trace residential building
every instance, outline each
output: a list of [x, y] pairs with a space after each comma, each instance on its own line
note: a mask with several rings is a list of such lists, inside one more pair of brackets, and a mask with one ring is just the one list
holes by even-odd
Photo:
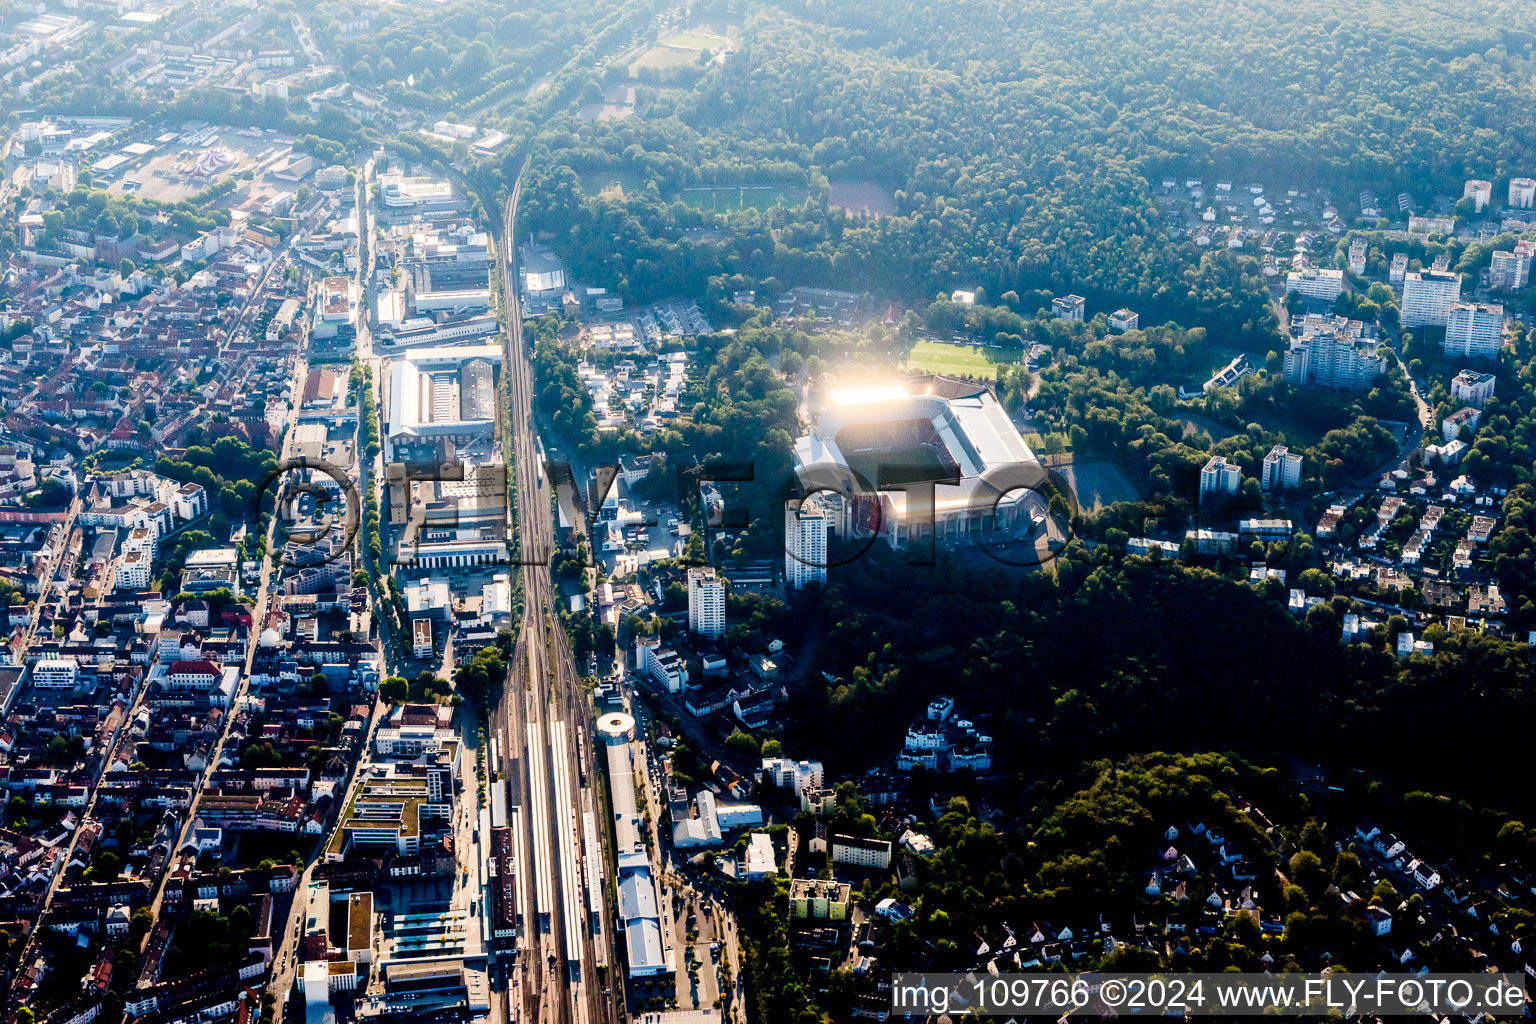
[[892, 843], [888, 840], [871, 839], [841, 835], [834, 835], [831, 842], [831, 859], [833, 863], [842, 863], [862, 867], [886, 869], [890, 866], [892, 851]]
[[1385, 369], [1385, 360], [1377, 355], [1377, 345], [1373, 334], [1362, 322], [1342, 318], [1310, 315], [1292, 325], [1295, 334], [1285, 355], [1284, 374], [1287, 381], [1294, 386], [1312, 385], [1350, 390], [1365, 390]]
[[1465, 427], [1475, 432], [1480, 421], [1481, 415], [1481, 410], [1475, 407], [1468, 406], [1458, 410], [1444, 418], [1441, 423], [1442, 440], [1448, 444], [1458, 438], [1462, 428]]
[[1137, 329], [1139, 325], [1139, 313], [1128, 308], [1122, 308], [1109, 315], [1108, 324], [1110, 330], [1120, 333]]
[[1536, 180], [1526, 177], [1511, 178], [1508, 189], [1508, 197], [1507, 206], [1512, 209], [1532, 209], [1536, 204]]
[[793, 761], [786, 758], [763, 758], [761, 764], [762, 778], [764, 782], [789, 790], [798, 795], [807, 790], [821, 789], [824, 782], [823, 764], [818, 761]]
[[1461, 276], [1455, 272], [1432, 270], [1406, 273], [1403, 286], [1401, 321], [1402, 327], [1443, 326], [1447, 324], [1451, 307], [1460, 301]]
[[688, 616], [689, 630], [697, 635], [712, 639], [719, 637], [725, 628], [725, 589], [723, 580], [717, 577], [714, 569], [710, 567], [695, 567], [689, 569], [687, 574]]
[[1504, 310], [1502, 304], [1480, 303], [1455, 303], [1449, 311], [1443, 348], [1446, 355], [1479, 358], [1497, 358], [1503, 339]]
[[1512, 251], [1498, 250], [1493, 253], [1490, 268], [1489, 282], [1490, 288], [1496, 291], [1508, 292], [1521, 290], [1528, 279], [1528, 262]]
[[1300, 483], [1303, 460], [1302, 456], [1290, 453], [1285, 446], [1276, 445], [1264, 459], [1261, 480], [1262, 489], [1267, 492], [1277, 491], [1297, 487]]
[[1291, 271], [1287, 276], [1287, 292], [1293, 292], [1309, 298], [1330, 302], [1334, 301], [1344, 290], [1343, 270], [1309, 267], [1304, 269]]
[[1063, 297], [1052, 298], [1052, 312], [1055, 316], [1068, 320], [1081, 321], [1085, 319], [1086, 298], [1075, 294], [1070, 294]]
[[1498, 250], [1493, 253], [1490, 266], [1489, 285], [1493, 290], [1509, 292], [1523, 290], [1529, 282], [1532, 259], [1536, 252], [1536, 241], [1522, 240], [1510, 251]]
[[680, 656], [675, 650], [661, 646], [658, 637], [637, 637], [635, 642], [638, 668], [656, 682], [675, 694], [688, 682], [688, 674]]
[[1356, 239], [1351, 242], [1348, 255], [1348, 265], [1350, 272], [1358, 276], [1365, 274], [1367, 249], [1366, 244], [1363, 239]]
[[851, 888], [849, 883], [818, 879], [793, 879], [790, 884], [790, 899], [791, 916], [798, 919], [812, 918], [839, 921], [846, 920], [850, 904]]
[[785, 517], [785, 578], [787, 588], [801, 591], [808, 583], [825, 584], [827, 576], [827, 542], [828, 520], [820, 505], [811, 500], [798, 504], [786, 502]]
[[1401, 285], [1404, 281], [1409, 261], [1408, 256], [1404, 253], [1398, 253], [1393, 256], [1389, 267], [1388, 278], [1389, 284]]
[[1472, 198], [1474, 205], [1474, 212], [1481, 213], [1486, 209], [1491, 199], [1492, 185], [1491, 181], [1476, 179], [1466, 180], [1464, 188], [1464, 198]]
[[1241, 467], [1235, 463], [1230, 463], [1222, 456], [1213, 456], [1201, 470], [1199, 494], [1203, 498], [1211, 495], [1226, 494], [1236, 494], [1240, 489], [1242, 477]]
[[1495, 377], [1491, 374], [1463, 368], [1453, 380], [1451, 386], [1451, 393], [1454, 400], [1481, 409], [1494, 394], [1495, 388]]

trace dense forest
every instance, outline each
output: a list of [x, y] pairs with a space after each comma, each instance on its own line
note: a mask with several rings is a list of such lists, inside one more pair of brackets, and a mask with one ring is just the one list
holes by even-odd
[[1304, 619], [1286, 611], [1281, 584], [1259, 589], [1222, 577], [1218, 569], [1124, 557], [1110, 543], [1089, 551], [1073, 543], [1054, 561], [1052, 573], [1013, 576], [946, 555], [936, 567], [913, 566], [903, 557], [872, 552], [847, 572], [834, 571], [818, 612], [826, 624], [821, 668], [834, 673], [835, 683], [810, 685], [795, 695], [793, 721], [786, 726], [802, 756], [814, 753], [850, 770], [879, 762], [892, 752], [910, 715], [937, 692], [961, 693], [974, 709], [994, 716], [993, 734], [1011, 738], [998, 751], [1009, 767], [1036, 778], [1070, 771], [1085, 760], [1156, 750], [1231, 748], [1261, 760], [1310, 756], [1409, 783], [1468, 794], [1512, 810], [1530, 805], [1530, 793], [1518, 781], [1526, 736], [1536, 727], [1536, 696], [1530, 688], [1527, 647], [1474, 632], [1449, 633], [1430, 626], [1436, 653], [1400, 661], [1392, 655], [1387, 637], [1407, 624], [1391, 619], [1367, 643], [1341, 644], [1339, 627], [1350, 600], [1342, 596], [1310, 609]]
[[[1271, 329], [1256, 268], [1224, 267], [1169, 230], [1154, 197], [1154, 179], [1212, 174], [1354, 194], [1360, 186], [1457, 195], [1465, 176], [1499, 177], [1536, 167], [1532, 34], [1504, 3], [1473, 19], [1447, 1], [1404, 8], [1375, 1], [1339, 6], [1312, 0], [1278, 10], [1258, 2], [1224, 5], [1194, 18], [1181, 3], [1057, 5], [1024, 16], [991, 0], [955, 4], [785, 3], [747, 16], [741, 50], [686, 90], [668, 90], [647, 116], [577, 126], [574, 99], [554, 117], [521, 126], [535, 156], [528, 208], [533, 226], [555, 232], [578, 272], [637, 298], [699, 290], [713, 273], [915, 296], [969, 284], [989, 292], [1077, 291], [1097, 307], [1131, 303], [1147, 317], [1204, 325], [1223, 340], [1253, 341]], [[793, 181], [808, 201], [720, 215], [702, 213], [677, 201], [685, 185]], [[855, 216], [829, 203], [829, 181], [873, 182], [893, 198], [892, 216]], [[504, 189], [522, 162], [519, 155], [481, 175], [487, 195]], [[614, 178], [623, 190], [596, 191]]]

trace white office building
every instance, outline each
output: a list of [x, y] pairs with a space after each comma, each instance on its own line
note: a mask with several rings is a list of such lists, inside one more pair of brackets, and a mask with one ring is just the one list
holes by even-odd
[[1275, 445], [1263, 461], [1261, 484], [1263, 491], [1270, 492], [1298, 487], [1300, 483], [1303, 460], [1302, 456], [1288, 452], [1285, 446]]
[[41, 659], [33, 665], [31, 682], [38, 688], [63, 689], [73, 689], [77, 679], [78, 669], [76, 659], [71, 658]]
[[1446, 355], [1480, 358], [1496, 358], [1502, 343], [1504, 316], [1503, 305], [1494, 303], [1457, 303], [1450, 308], [1443, 346]]
[[687, 578], [688, 600], [688, 620], [690, 632], [713, 640], [723, 633], [725, 626], [725, 590], [723, 581], [716, 577], [715, 569], [708, 567], [695, 567], [688, 570]]
[[1401, 323], [1403, 327], [1436, 326], [1447, 326], [1451, 306], [1460, 301], [1461, 276], [1453, 272], [1432, 270], [1408, 272], [1404, 278]]
[[1240, 489], [1242, 477], [1241, 467], [1234, 463], [1228, 463], [1223, 456], [1213, 456], [1201, 470], [1200, 485], [1200, 497], [1221, 494], [1236, 494]]
[[811, 500], [800, 504], [786, 503], [785, 518], [785, 572], [786, 586], [799, 591], [811, 583], [825, 584], [827, 576], [827, 540], [828, 520], [820, 507]]

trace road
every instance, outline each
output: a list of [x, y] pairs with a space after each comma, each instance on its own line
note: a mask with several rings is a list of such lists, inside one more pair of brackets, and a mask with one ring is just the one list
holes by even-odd
[[[249, 689], [251, 669], [257, 647], [256, 641], [266, 618], [272, 572], [281, 556], [281, 548], [274, 546], [276, 526], [280, 516], [278, 502], [274, 499], [274, 507], [267, 526], [266, 549], [256, 593], [256, 602], [239, 681], [231, 700], [219, 738], [208, 758], [207, 765], [199, 778], [190, 808], [157, 880], [150, 910], [156, 921], [160, 920], [165, 887], [176, 853], [187, 839], [193, 822], [197, 817], [197, 806], [211, 776], [218, 769], [224, 748], [229, 739], [231, 726], [237, 716], [233, 712], [242, 702]], [[296, 356], [290, 393], [293, 397], [285, 423], [279, 462], [292, 457], [296, 436], [295, 426], [300, 408], [307, 363], [304, 358]]]
[[[344, 807], [350, 804], [351, 791], [360, 782], [376, 730], [389, 706], [376, 698], [347, 783], [335, 800], [321, 836], [310, 852], [277, 942], [268, 988], [276, 997], [275, 1019], [283, 1022], [285, 1006], [296, 980], [299, 958], [300, 931], [306, 908], [306, 894], [316, 866]], [[365, 224], [366, 204], [373, 165], [370, 157], [357, 179], [355, 196], [359, 221], [359, 282], [366, 303], [366, 285], [371, 274], [372, 256], [371, 234]], [[366, 459], [361, 433], [361, 411], [359, 407], [359, 428], [355, 437], [359, 493], [364, 494], [380, 477]], [[358, 324], [357, 357], [364, 366], [372, 364], [371, 337], [365, 309], [360, 315]], [[354, 565], [363, 565], [368, 539], [360, 527], [353, 540]], [[379, 616], [375, 615], [374, 645], [387, 675], [389, 662], [383, 643]]]
[[[516, 277], [515, 220], [522, 182], [521, 173], [506, 210], [500, 253], [507, 347], [503, 373], [509, 392], [511, 446], [519, 529], [517, 543], [523, 583], [524, 613], [515, 657], [501, 703], [491, 713], [491, 732], [506, 757], [503, 774], [510, 784], [509, 805], [522, 823], [517, 860], [524, 920], [522, 960], [518, 983], [523, 1020], [567, 1024], [616, 1023], [622, 994], [612, 991], [620, 967], [610, 946], [600, 958], [609, 966], [606, 980], [599, 977], [597, 942], [609, 943], [613, 930], [605, 898], [601, 936], [594, 938], [585, 911], [569, 914], [562, 900], [585, 902], [584, 857], [605, 857], [602, 849], [583, 851], [579, 813], [582, 780], [595, 783], [593, 714], [563, 629], [559, 623], [548, 569], [555, 542], [549, 495], [540, 482], [537, 443], [532, 422], [533, 375], [522, 336], [522, 321]], [[550, 906], [533, 906], [529, 896], [540, 888], [533, 879], [542, 871], [548, 873]], [[557, 744], [549, 739], [558, 732], [565, 740]]]

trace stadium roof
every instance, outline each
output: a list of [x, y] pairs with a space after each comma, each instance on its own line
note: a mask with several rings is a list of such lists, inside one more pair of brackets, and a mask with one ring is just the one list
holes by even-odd
[[[896, 425], [926, 420], [934, 430], [932, 442], [908, 440], [893, 436], [890, 448], [863, 449], [878, 451], [940, 446], [953, 462], [960, 484], [940, 484], [935, 491], [936, 510], [958, 512], [973, 504], [978, 512], [998, 499], [996, 491], [982, 478], [1011, 466], [1024, 466], [1038, 474], [1039, 462], [989, 388], [977, 387], [949, 398], [930, 392], [912, 394], [898, 384], [836, 391], [829, 407], [819, 416], [811, 431], [795, 441], [795, 462], [800, 481], [807, 488], [826, 487], [832, 480], [853, 478], [866, 487], [864, 494], [879, 486], [861, 478], [850, 465], [848, 455], [858, 450], [844, 450], [838, 436], [849, 427], [867, 428], [888, 422], [895, 433]], [[905, 513], [906, 494], [899, 490], [882, 492], [897, 516]], [[1004, 504], [1021, 499], [1024, 495], [1016, 489], [1002, 496]]]

